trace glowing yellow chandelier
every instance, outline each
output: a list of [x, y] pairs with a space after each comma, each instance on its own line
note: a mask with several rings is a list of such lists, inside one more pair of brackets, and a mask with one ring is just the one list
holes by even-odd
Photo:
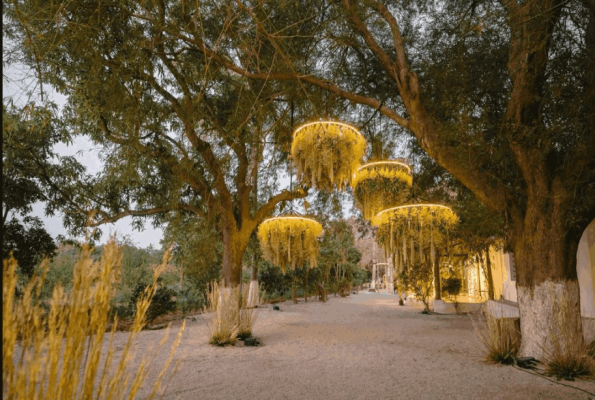
[[318, 242], [317, 237], [321, 234], [323, 229], [321, 224], [313, 219], [297, 216], [282, 216], [268, 219], [262, 222], [258, 229], [258, 238], [260, 243], [264, 258], [273, 264], [280, 267], [285, 274], [288, 266], [293, 270], [307, 262], [310, 268], [317, 267], [318, 249]]
[[397, 161], [387, 160], [366, 163], [358, 168], [352, 181], [352, 185], [356, 202], [356, 206], [361, 210], [365, 219], [370, 219], [381, 211], [402, 204], [407, 198], [412, 182], [411, 168], [403, 163]]
[[317, 189], [333, 190], [335, 187], [340, 190], [344, 190], [351, 182], [354, 173], [360, 164], [367, 144], [364, 138], [355, 127], [344, 123], [332, 121], [317, 121], [303, 124], [295, 130], [291, 150], [291, 155], [297, 171], [297, 177], [304, 183]]
[[394, 265], [401, 271], [405, 263], [413, 264], [417, 262], [424, 263], [424, 255], [429, 253], [431, 262], [435, 262], [436, 246], [446, 247], [449, 252], [449, 231], [458, 222], [458, 218], [451, 208], [436, 204], [407, 204], [382, 211], [372, 218], [372, 224], [379, 227], [377, 238], [378, 242], [383, 246], [387, 254], [392, 254]]

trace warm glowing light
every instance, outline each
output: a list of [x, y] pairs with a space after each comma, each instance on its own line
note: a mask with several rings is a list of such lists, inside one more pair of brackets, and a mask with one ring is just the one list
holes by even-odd
[[426, 207], [431, 208], [441, 208], [449, 210], [452, 212], [451, 208], [447, 206], [435, 204], [408, 204], [410, 205], [405, 205], [399, 206], [384, 210], [380, 212], [379, 212], [377, 216], [379, 216], [385, 213], [389, 213], [396, 210], [403, 209], [412, 208], [414, 209]]
[[359, 131], [355, 126], [341, 122], [337, 121], [328, 120], [326, 121], [315, 121], [306, 123], [301, 125], [297, 128], [295, 129], [294, 134], [294, 139], [296, 136], [301, 130], [311, 126], [322, 125], [335, 125], [343, 127], [351, 130], [355, 132], [360, 135], [361, 135]]
[[297, 170], [297, 178], [307, 185], [319, 189], [333, 190], [343, 190], [350, 184], [354, 173], [360, 164], [367, 144], [364, 138], [355, 127], [344, 123], [333, 121], [314, 121], [302, 125], [295, 130], [291, 150], [291, 155]]
[[411, 168], [405, 164], [398, 161], [388, 160], [367, 163], [359, 167], [353, 177], [352, 184], [356, 205], [362, 212], [364, 219], [370, 219], [379, 212], [385, 209], [393, 207], [403, 203], [407, 200], [409, 193], [409, 189], [412, 184]]
[[419, 262], [426, 262], [428, 258], [433, 263], [435, 259], [436, 247], [445, 248], [450, 255], [449, 230], [458, 222], [458, 218], [450, 207], [437, 204], [407, 204], [385, 210], [377, 214], [372, 220], [372, 224], [378, 226], [377, 240], [387, 254], [392, 254], [394, 265], [398, 266], [398, 270], [402, 270], [404, 264], [410, 265]]
[[374, 166], [394, 165], [398, 165], [403, 167], [407, 169], [407, 171], [410, 175], [411, 169], [408, 165], [398, 161], [392, 161], [386, 160], [388, 161], [380, 161], [367, 163], [361, 166], [357, 169], [358, 172], [364, 168], [368, 168]]
[[310, 218], [297, 216], [285, 216], [267, 219], [260, 224], [257, 234], [260, 243], [264, 258], [275, 265], [280, 267], [285, 274], [287, 267], [294, 269], [301, 266], [306, 262], [310, 268], [317, 266], [318, 250], [318, 242], [317, 237], [321, 234], [323, 229], [321, 224], [315, 220]]

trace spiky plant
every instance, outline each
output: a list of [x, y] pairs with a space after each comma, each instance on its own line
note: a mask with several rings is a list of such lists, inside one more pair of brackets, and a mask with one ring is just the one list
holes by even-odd
[[497, 318], [487, 313], [485, 317], [478, 321], [474, 321], [475, 330], [478, 337], [485, 348], [486, 352], [484, 358], [489, 363], [510, 365], [514, 363], [514, 360], [518, 353], [521, 341], [520, 333], [516, 327], [514, 320], [509, 318]]
[[239, 288], [228, 288], [220, 286], [216, 281], [211, 284], [211, 289], [208, 295], [209, 301], [209, 309], [214, 312], [211, 322], [206, 325], [210, 344], [221, 346], [232, 345], [237, 341], [238, 327], [239, 302], [238, 295]]
[[[155, 270], [153, 282], [138, 301], [135, 320], [119, 360], [114, 358], [115, 348], [114, 339], [117, 322], [113, 324], [105, 360], [100, 363], [110, 304], [120, 272], [121, 252], [113, 239], [106, 245], [100, 261], [94, 263], [91, 257], [92, 249], [87, 242], [83, 247], [81, 257], [74, 268], [72, 289], [68, 294], [60, 284], [53, 289], [49, 312], [45, 311], [38, 298], [49, 265], [47, 259], [42, 263], [43, 274], [32, 278], [20, 299], [15, 298], [16, 273], [17, 263], [14, 259], [4, 260], [3, 281], [3, 397], [13, 399], [113, 399], [134, 399], [148, 373], [148, 358], [144, 359], [133, 375], [127, 366], [131, 347], [145, 323], [145, 316], [156, 289], [157, 278], [166, 267], [169, 256], [169, 250], [164, 256], [163, 263]], [[165, 371], [168, 367], [180, 340], [184, 325], [182, 325], [170, 354], [149, 398], [153, 398], [159, 389]]]
[[568, 296], [564, 296], [555, 303], [556, 310], [550, 329], [550, 335], [552, 342], [552, 352], [545, 352], [546, 372], [549, 376], [554, 376], [559, 379], [573, 380], [578, 377], [586, 377], [595, 375], [595, 361], [589, 355], [589, 349], [582, 336], [575, 333], [582, 330], [564, 329], [565, 325], [582, 323], [580, 318], [571, 315], [569, 304], [570, 300]]
[[255, 323], [259, 314], [260, 310], [258, 307], [264, 303], [264, 292], [262, 296], [256, 295], [255, 304], [253, 304], [257, 307], [251, 308], [247, 308], [248, 289], [247, 285], [243, 290], [242, 297], [242, 302], [241, 307], [239, 311], [238, 330], [237, 338], [242, 340], [251, 337]]

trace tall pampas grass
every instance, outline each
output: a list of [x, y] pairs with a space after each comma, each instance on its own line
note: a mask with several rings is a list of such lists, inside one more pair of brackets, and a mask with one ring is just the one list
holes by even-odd
[[237, 340], [238, 326], [239, 301], [237, 288], [227, 288], [215, 282], [209, 285], [208, 300], [208, 310], [214, 313], [211, 321], [206, 324], [210, 344], [222, 346], [235, 344]]
[[[249, 287], [245, 285], [240, 296], [240, 287], [230, 288], [216, 282], [212, 282], [209, 286], [207, 297], [208, 303], [207, 310], [213, 313], [212, 319], [206, 326], [210, 344], [222, 346], [235, 344], [238, 339], [245, 339], [251, 337], [258, 314], [260, 310], [256, 308], [247, 309], [247, 304]], [[259, 306], [264, 303], [263, 296], [257, 297], [255, 305]]]
[[484, 360], [489, 363], [510, 365], [514, 363], [514, 360], [518, 353], [521, 342], [521, 335], [517, 327], [514, 319], [506, 318], [497, 318], [486, 312], [484, 316], [480, 316], [478, 320], [473, 320], [473, 324], [478, 338], [485, 348]]
[[544, 348], [546, 368], [546, 373], [550, 376], [554, 376], [560, 379], [573, 380], [578, 377], [591, 377], [595, 375], [595, 361], [589, 354], [589, 347], [580, 334], [581, 329], [567, 329], [572, 324], [582, 324], [581, 318], [571, 314], [569, 296], [566, 294], [561, 298], [554, 302], [554, 315], [553, 320], [550, 326], [550, 334], [552, 345], [552, 350], [548, 351]]
[[[115, 359], [114, 335], [117, 324], [113, 324], [109, 337], [108, 352], [101, 363], [101, 357], [111, 300], [115, 294], [115, 285], [119, 278], [122, 255], [113, 237], [105, 247], [100, 261], [94, 263], [91, 257], [92, 249], [87, 242], [83, 247], [81, 256], [74, 268], [72, 289], [68, 294], [60, 284], [54, 288], [48, 313], [44, 309], [39, 300], [40, 291], [48, 268], [48, 260], [42, 263], [43, 274], [32, 278], [20, 299], [15, 299], [16, 273], [17, 263], [15, 259], [4, 260], [3, 281], [3, 397], [13, 399], [134, 399], [148, 373], [149, 358], [143, 359], [138, 369], [132, 375], [127, 365], [131, 358], [130, 349], [145, 323], [146, 313], [157, 287], [157, 278], [165, 270], [170, 253], [166, 251], [162, 264], [155, 270], [152, 283], [138, 301], [135, 320], [119, 360]], [[170, 364], [184, 329], [183, 324], [162, 371], [154, 385], [149, 398], [153, 398], [159, 390], [164, 373]], [[163, 346], [169, 332], [168, 330], [157, 351]]]
[[238, 323], [238, 331], [237, 338], [243, 339], [251, 337], [253, 332], [253, 329], [260, 311], [259, 307], [264, 303], [263, 296], [259, 296], [257, 292], [254, 301], [254, 308], [248, 308], [248, 300], [249, 286], [245, 286], [242, 292]]

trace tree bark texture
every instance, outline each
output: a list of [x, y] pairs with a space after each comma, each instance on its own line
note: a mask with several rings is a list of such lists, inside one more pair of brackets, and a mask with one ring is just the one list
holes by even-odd
[[[551, 194], [542, 198], [537, 204], [529, 207], [522, 228], [518, 228], [523, 233], [515, 238], [514, 255], [517, 267], [517, 291], [521, 322], [521, 330], [522, 338], [521, 355], [541, 358], [549, 356], [554, 350], [555, 346], [561, 346], [562, 352], [568, 345], [574, 345], [576, 340], [583, 340], [580, 310], [580, 299], [576, 265], [576, 257], [581, 231], [565, 228], [564, 221], [568, 216], [554, 205], [548, 207], [551, 211], [548, 218], [541, 218], [540, 209], [547, 207], [546, 203], [556, 198]], [[556, 323], [561, 306], [564, 306], [565, 321], [561, 321], [558, 327]], [[560, 343], [556, 342], [560, 338]]]
[[485, 252], [486, 256], [485, 254], [486, 275], [488, 286], [488, 296], [490, 300], [494, 300], [495, 294], [491, 264], [490, 254], [489, 253], [489, 246], [487, 246]]
[[251, 232], [239, 231], [233, 228], [226, 226], [222, 229], [223, 256], [222, 277], [225, 286], [237, 286], [241, 283], [242, 263], [242, 259], [248, 245]]

